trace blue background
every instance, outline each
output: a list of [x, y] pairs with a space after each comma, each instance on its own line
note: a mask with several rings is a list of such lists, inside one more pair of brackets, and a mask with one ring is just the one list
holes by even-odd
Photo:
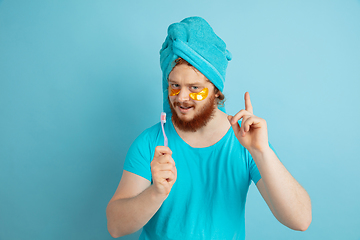
[[[0, 240], [33, 239], [76, 240], [112, 239], [107, 231], [105, 209], [119, 182], [126, 153], [133, 140], [146, 128], [158, 122], [162, 110], [161, 71], [159, 65], [159, 52], [169, 24], [196, 15], [204, 17], [226, 43], [233, 56], [228, 68], [225, 90], [227, 112], [232, 115], [244, 107], [243, 93], [250, 92], [255, 114], [267, 120], [270, 140], [285, 166], [310, 194], [313, 208], [313, 221], [307, 232], [295, 232], [278, 223], [253, 185], [250, 189], [246, 209], [247, 239], [328, 239], [360, 239], [360, 190], [359, 181], [360, 159], [359, 155], [360, 135], [360, 0], [250, 1], [175, 1], [171, 0], [143, 1], [80, 1], [0, 0]], [[137, 239], [139, 232], [122, 239]]]

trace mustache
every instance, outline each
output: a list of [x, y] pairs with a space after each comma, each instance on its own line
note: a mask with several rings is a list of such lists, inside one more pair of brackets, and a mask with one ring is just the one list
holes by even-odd
[[190, 103], [185, 102], [183, 103], [177, 102], [177, 101], [173, 103], [174, 108], [175, 107], [179, 106], [180, 108], [180, 106], [185, 107], [193, 107], [194, 105]]

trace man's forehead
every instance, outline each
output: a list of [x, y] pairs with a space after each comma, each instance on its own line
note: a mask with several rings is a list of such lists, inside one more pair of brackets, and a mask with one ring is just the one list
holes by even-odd
[[178, 77], [171, 74], [169, 75], [168, 80], [169, 83], [174, 83], [181, 84], [179, 83], [190, 85], [200, 84], [204, 84], [211, 83], [212, 85], [212, 82], [208, 80], [205, 76], [200, 73], [201, 74], [201, 78], [198, 74], [199, 77], [184, 76]]
[[184, 83], [188, 85], [192, 85], [201, 84], [211, 83], [210, 81], [206, 79], [202, 80], [194, 79], [188, 79], [181, 81], [183, 80], [178, 80], [169, 78], [168, 82], [171, 83], [178, 83], [176, 84]]

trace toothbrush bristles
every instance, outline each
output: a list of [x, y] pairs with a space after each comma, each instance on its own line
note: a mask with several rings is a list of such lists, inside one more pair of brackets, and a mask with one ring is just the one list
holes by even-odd
[[166, 123], [166, 114], [167, 113], [163, 112], [161, 114], [161, 121], [165, 123]]

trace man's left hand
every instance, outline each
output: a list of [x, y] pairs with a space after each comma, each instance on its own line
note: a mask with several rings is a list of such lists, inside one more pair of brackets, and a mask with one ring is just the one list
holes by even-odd
[[[250, 96], [248, 92], [246, 92], [244, 97], [245, 99], [245, 109], [240, 110], [235, 116], [228, 115], [228, 119], [232, 127], [234, 132], [241, 145], [245, 147], [250, 153], [255, 152], [262, 152], [268, 148], [269, 148], [267, 128], [267, 124], [265, 120], [254, 115], [253, 110], [250, 99]], [[242, 118], [241, 127], [238, 122]]]

